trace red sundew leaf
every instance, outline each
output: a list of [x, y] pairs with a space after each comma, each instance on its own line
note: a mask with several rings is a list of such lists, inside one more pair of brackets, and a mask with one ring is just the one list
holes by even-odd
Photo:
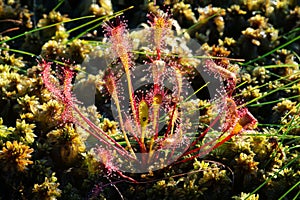
[[[228, 113], [226, 113], [226, 124], [223, 128], [223, 132], [219, 136], [197, 148], [188, 151], [181, 156], [191, 155], [190, 157], [177, 162], [179, 163], [188, 161], [193, 159], [197, 157], [205, 155], [212, 151], [231, 139], [234, 136], [239, 134], [245, 130], [251, 130], [255, 128], [257, 124], [257, 119], [251, 114], [247, 108], [243, 108], [237, 109], [236, 103], [231, 98], [227, 98], [227, 107], [226, 109]], [[195, 145], [201, 139], [199, 138], [204, 138], [207, 133], [210, 129], [209, 126], [199, 137], [197, 140], [192, 143], [191, 147]], [[215, 121], [219, 119], [216, 117]], [[210, 125], [213, 126], [214, 122]], [[207, 149], [205, 148], [210, 147]]]
[[117, 20], [115, 24], [108, 22], [104, 23], [103, 27], [104, 29], [105, 35], [107, 38], [110, 44], [110, 50], [113, 56], [117, 57], [115, 58], [120, 58], [125, 70], [129, 70], [130, 66], [132, 66], [131, 55], [132, 49], [132, 45], [128, 30], [127, 29], [127, 24], [123, 21], [120, 20], [120, 18], [115, 19]]
[[236, 74], [223, 67], [218, 65], [212, 60], [207, 60], [206, 63], [205, 67], [217, 77], [218, 77], [222, 80], [234, 80], [235, 83], [236, 81]]
[[117, 81], [115, 76], [110, 72], [108, 72], [106, 76], [104, 78], [106, 88], [110, 95], [112, 96], [116, 95], [117, 91], [117, 86], [116, 81]]
[[249, 130], [256, 128], [257, 122], [258, 122], [256, 118], [251, 114], [247, 108], [241, 108], [239, 111], [239, 121], [238, 123], [244, 128], [242, 129]]
[[[47, 62], [43, 60], [38, 64], [43, 68], [42, 75], [42, 79], [46, 88], [51, 92], [53, 96], [65, 106], [62, 114], [62, 118], [63, 122], [74, 122], [75, 120], [72, 113], [72, 109], [74, 105], [74, 101], [76, 101], [76, 97], [73, 97], [72, 90], [72, 80], [74, 76], [74, 72], [70, 66], [61, 66], [63, 71], [62, 76], [59, 76], [59, 80], [58, 80], [56, 85], [55, 82], [51, 76], [51, 62]], [[60, 81], [63, 84], [59, 84]]]
[[67, 104], [72, 105], [73, 103], [73, 96], [71, 91], [72, 85], [72, 80], [74, 76], [74, 74], [73, 70], [72, 70], [68, 67], [64, 67], [63, 70], [64, 75], [63, 86], [63, 92], [65, 104]]
[[231, 128], [235, 125], [237, 121], [239, 116], [238, 113], [237, 107], [235, 101], [231, 98], [226, 98], [225, 100], [226, 102], [224, 110], [226, 111], [225, 119], [223, 123], [222, 130], [224, 132], [228, 131]]
[[74, 99], [71, 91], [72, 85], [72, 81], [74, 74], [74, 73], [70, 68], [66, 67], [64, 67], [63, 71], [64, 75], [63, 90], [63, 102], [65, 106], [64, 111], [62, 114], [62, 118], [64, 122], [74, 122], [75, 120], [72, 113], [72, 108], [74, 105]]
[[175, 121], [177, 118], [176, 111], [177, 113], [176, 105], [178, 104], [174, 104], [172, 110], [170, 114], [170, 120], [168, 124], [167, 131], [165, 133], [165, 138], [167, 138], [169, 134], [172, 134], [171, 130], [172, 130], [175, 125], [176, 122]]
[[157, 60], [160, 60], [161, 56], [161, 51], [164, 47], [165, 45], [165, 41], [168, 36], [169, 32], [171, 29], [171, 22], [169, 14], [166, 13], [162, 11], [159, 12], [155, 14], [153, 13], [147, 15], [149, 20], [148, 21], [152, 29], [152, 41], [155, 46], [157, 53]]
[[244, 130], [251, 130], [255, 128], [257, 123], [257, 119], [249, 112], [247, 108], [243, 108], [239, 110], [238, 109], [238, 113], [239, 117], [237, 122], [232, 128], [229, 135], [227, 136], [219, 142], [214, 146], [214, 149], [218, 147], [223, 144], [234, 136], [239, 134], [240, 133]]
[[51, 62], [47, 62], [44, 60], [42, 60], [39, 64], [42, 68], [43, 70], [41, 74], [42, 74], [42, 79], [45, 86], [54, 96], [57, 99], [61, 100], [63, 99], [63, 95], [61, 90], [54, 84], [53, 80], [51, 80]]

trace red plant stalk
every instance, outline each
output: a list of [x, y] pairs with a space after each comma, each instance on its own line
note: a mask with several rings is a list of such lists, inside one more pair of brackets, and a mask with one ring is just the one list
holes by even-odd
[[115, 78], [112, 73], [110, 73], [103, 79], [105, 80], [107, 89], [110, 94], [115, 102], [115, 106], [116, 105], [119, 118], [121, 129], [122, 132], [128, 148], [132, 155], [133, 156], [136, 158], [136, 157], [131, 145], [126, 133], [123, 118], [121, 112], [120, 104], [118, 95], [117, 86]]
[[[43, 69], [42, 74], [42, 78], [45, 86], [53, 95], [56, 99], [64, 105], [64, 110], [62, 116], [63, 123], [73, 123], [78, 125], [90, 134], [105, 144], [110, 146], [122, 155], [128, 157], [126, 158], [135, 159], [135, 157], [129, 156], [126, 149], [123, 147], [101, 129], [98, 127], [86, 117], [82, 113], [77, 107], [74, 102], [78, 102], [74, 96], [73, 98], [72, 91], [72, 80], [74, 77], [74, 73], [71, 66], [61, 66], [61, 68], [63, 75], [59, 76], [64, 80], [61, 80], [62, 84], [60, 85], [58, 80], [52, 76], [52, 72], [51, 67], [52, 63], [42, 60], [39, 64]], [[91, 130], [82, 125], [73, 115], [73, 110], [79, 115], [81, 119], [87, 123]]]
[[148, 14], [148, 23], [150, 24], [152, 32], [152, 38], [155, 48], [155, 50], [157, 54], [157, 60], [160, 60], [161, 58], [161, 52], [165, 45], [166, 38], [167, 38], [171, 30], [171, 22], [170, 17], [168, 14], [161, 11], [158, 11], [158, 13], [156, 15], [151, 13], [152, 14]]
[[[245, 108], [237, 109], [236, 103], [235, 103], [233, 99], [226, 98], [228, 107], [227, 109], [226, 116], [227, 116], [225, 120], [231, 120], [229, 123], [224, 125], [223, 129], [223, 133], [218, 137], [204, 144], [200, 147], [188, 151], [181, 156], [191, 155], [197, 152], [199, 152], [199, 153], [188, 158], [182, 160], [177, 163], [184, 162], [194, 159], [194, 158], [208, 154], [211, 151], [217, 148], [226, 142], [230, 140], [233, 136], [237, 135], [243, 131], [250, 130], [254, 129], [256, 127], [257, 123], [257, 119], [249, 112], [247, 108]], [[217, 121], [215, 121], [198, 137], [202, 139], [205, 135], [210, 129], [214, 124]], [[212, 146], [211, 147], [204, 151], [200, 151], [202, 150], [210, 146]], [[217, 117], [215, 120], [219, 120]]]
[[133, 66], [132, 58], [131, 54], [132, 50], [132, 46], [131, 41], [129, 37], [129, 33], [127, 29], [127, 24], [120, 20], [120, 18], [117, 18], [117, 25], [115, 26], [112, 24], [108, 23], [104, 24], [103, 28], [104, 28], [106, 37], [109, 39], [111, 54], [120, 59], [122, 65], [126, 75], [128, 87], [130, 101], [132, 112], [132, 114], [136, 123], [136, 127], [139, 128], [139, 122], [137, 112], [137, 108], [136, 103], [134, 97], [134, 90], [132, 84], [131, 76], [131, 72], [130, 70]]
[[69, 67], [65, 65], [62, 69], [62, 74], [63, 80], [60, 81], [64, 82], [60, 86], [51, 74], [52, 73], [51, 68], [52, 63], [51, 62], [47, 62], [44, 60], [42, 60], [39, 65], [43, 67], [42, 76], [42, 77], [44, 84], [49, 91], [54, 95], [54, 97], [64, 104], [65, 106], [64, 110], [62, 114], [62, 118], [63, 122], [71, 122], [75, 121], [70, 110], [72, 106], [73, 108], [73, 103], [75, 99], [72, 95], [71, 91], [72, 83], [72, 79], [74, 74], [73, 70]]

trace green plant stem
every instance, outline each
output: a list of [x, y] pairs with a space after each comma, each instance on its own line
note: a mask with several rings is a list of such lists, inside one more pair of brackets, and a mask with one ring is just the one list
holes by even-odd
[[91, 16], [85, 16], [74, 19], [67, 20], [60, 22], [56, 23], [46, 26], [42, 27], [27, 31], [23, 33], [10, 38], [2, 41], [0, 41], [0, 45], [7, 42], [11, 41], [26, 35], [32, 33], [42, 30], [53, 27], [59, 25], [63, 23], [67, 23], [76, 21], [84, 19], [92, 18], [96, 17], [93, 15]]
[[275, 174], [269, 177], [260, 185], [248, 195], [245, 199], [246, 200], [252, 195], [256, 193], [258, 191], [265, 185], [274, 177], [278, 175], [281, 171], [288, 167], [293, 163], [299, 159], [300, 159], [300, 155], [297, 156], [297, 157], [290, 161], [284, 166], [276, 172], [274, 173]]
[[283, 48], [296, 41], [300, 39], [300, 34], [298, 37], [294, 38], [282, 45], [281, 45], [274, 49], [261, 56], [258, 57], [245, 63], [240, 63], [240, 65], [245, 66], [246, 66], [255, 62], [275, 52], [278, 50]]
[[299, 181], [294, 185], [285, 193], [277, 200], [282, 200], [293, 190], [300, 184], [300, 181]]

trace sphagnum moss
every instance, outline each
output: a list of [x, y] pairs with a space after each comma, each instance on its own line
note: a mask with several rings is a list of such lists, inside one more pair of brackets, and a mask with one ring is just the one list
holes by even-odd
[[33, 164], [33, 160], [30, 160], [32, 156], [31, 154], [34, 150], [28, 146], [20, 142], [14, 141], [13, 142], [7, 141], [0, 152], [0, 158], [2, 167], [4, 171], [10, 171], [8, 172], [14, 171], [18, 171], [22, 172], [26, 170], [28, 166], [29, 165]]
[[[148, 175], [141, 179], [144, 183], [135, 184], [123, 183], [112, 183], [120, 188], [124, 198], [130, 197], [136, 200], [140, 197], [149, 199], [157, 197], [164, 198], [178, 197], [191, 198], [205, 198], [213, 199], [220, 194], [223, 198], [248, 199], [275, 199], [284, 198], [291, 199], [299, 197], [297, 190], [299, 186], [299, 130], [298, 126], [299, 90], [299, 45], [296, 41], [299, 30], [299, 8], [296, 1], [245, 1], [236, 5], [231, 2], [194, 1], [175, 3], [166, 1], [181, 27], [186, 27], [186, 19], [193, 26], [186, 31], [200, 40], [206, 42], [207, 49], [218, 55], [247, 60], [242, 64], [241, 75], [237, 75], [237, 89], [233, 95], [238, 99], [243, 96], [241, 104], [246, 104], [260, 123], [258, 129], [253, 132], [246, 131], [247, 136], [234, 137], [204, 158], [218, 161], [224, 165], [202, 164], [203, 171], [195, 171], [192, 161], [183, 163], [176, 167], [166, 169], [162, 173]], [[78, 153], [80, 158], [69, 155], [76, 162], [63, 170], [55, 163], [53, 153], [54, 144], [63, 145], [63, 141], [70, 145], [79, 141], [63, 140], [61, 136], [52, 138], [45, 135], [54, 130], [63, 130], [61, 116], [64, 109], [42, 86], [39, 67], [33, 65], [33, 58], [10, 52], [9, 48], [21, 49], [39, 55], [43, 45], [43, 56], [61, 61], [61, 57], [66, 57], [79, 63], [91, 49], [85, 43], [87, 38], [94, 39], [102, 36], [101, 31], [95, 29], [84, 38], [68, 45], [71, 38], [68, 23], [60, 23], [61, 19], [66, 20], [64, 13], [71, 5], [63, 4], [61, 11], [58, 6], [44, 18], [41, 14], [42, 10], [52, 10], [40, 4], [36, 7], [29, 5], [25, 8], [25, 2], [15, 1], [0, 1], [1, 30], [0, 75], [1, 115], [2, 119], [0, 127], [1, 161], [2, 171], [0, 178], [1, 182], [0, 197], [4, 199], [27, 199], [47, 197], [66, 199], [80, 199], [88, 197], [94, 184], [98, 185], [94, 192], [99, 198], [114, 197], [115, 190], [104, 176], [104, 171], [91, 153]], [[119, 1], [111, 7], [110, 1], [101, 1], [91, 7], [95, 15], [101, 16], [126, 5]], [[4, 35], [15, 36], [38, 24], [42, 26], [59, 22], [52, 30], [24, 34], [26, 38], [11, 39]], [[200, 121], [206, 124], [211, 115], [210, 102], [200, 102]], [[140, 17], [144, 9], [150, 9], [155, 12], [160, 8], [152, 2], [139, 8]], [[198, 182], [206, 169], [207, 177], [218, 177], [220, 180]], [[103, 125], [111, 134], [115, 128], [107, 119]], [[22, 159], [18, 162], [10, 156], [10, 152], [16, 152]], [[85, 6], [78, 5], [76, 11], [83, 10], [87, 14], [89, 5]], [[27, 129], [32, 123], [36, 126], [30, 128], [37, 137], [33, 137], [32, 132]], [[225, 190], [218, 190], [213, 194], [209, 193], [220, 186]], [[247, 185], [242, 186], [237, 182], [242, 179]], [[220, 176], [213, 176], [209, 171], [218, 172]], [[16, 138], [16, 121], [20, 129]], [[279, 45], [285, 45], [279, 50], [272, 51]], [[223, 58], [219, 60], [225, 63], [229, 60]], [[267, 36], [256, 35], [259, 31]], [[49, 195], [43, 195], [47, 189]], [[125, 190], [129, 184], [130, 191]], [[212, 187], [206, 186], [214, 182]], [[249, 186], [249, 179], [253, 181]], [[190, 62], [188, 58], [184, 62]], [[74, 177], [75, 181], [70, 176]]]

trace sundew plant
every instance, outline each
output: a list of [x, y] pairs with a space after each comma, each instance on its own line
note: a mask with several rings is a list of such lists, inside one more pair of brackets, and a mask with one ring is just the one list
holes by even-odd
[[[94, 138], [86, 140], [89, 146], [93, 145], [95, 155], [105, 166], [109, 171], [139, 173], [143, 173], [160, 169], [177, 162], [183, 162], [205, 155], [242, 131], [253, 129], [257, 121], [246, 108], [237, 106], [232, 96], [236, 81], [236, 71], [230, 71], [229, 66], [220, 66], [208, 56], [198, 54], [203, 52], [193, 40], [189, 41], [182, 36], [177, 36], [172, 30], [172, 20], [167, 13], [160, 11], [148, 15], [148, 26], [141, 30], [137, 30], [130, 33], [124, 20], [117, 18], [115, 22], [105, 22], [103, 26], [107, 45], [104, 51], [107, 55], [107, 66], [99, 66], [99, 70], [103, 68], [101, 80], [102, 84], [101, 92], [106, 92], [110, 98], [112, 115], [118, 123], [118, 130], [113, 134], [109, 134], [94, 123], [80, 110], [80, 103], [72, 93], [72, 81], [75, 77], [74, 68], [69, 64], [56, 66], [60, 71], [55, 78], [51, 75], [52, 63], [44, 60], [39, 64], [43, 69], [42, 76], [45, 87], [65, 106], [62, 115], [63, 123], [73, 123]], [[210, 102], [213, 106], [213, 113], [211, 121], [205, 126], [199, 122], [200, 110], [199, 101], [197, 94], [202, 88], [208, 88], [211, 96]], [[135, 62], [134, 57], [134, 42], [146, 48], [143, 60]], [[197, 75], [200, 79], [205, 72], [213, 77], [207, 80], [205, 84], [192, 87], [192, 83]], [[214, 89], [211, 85], [210, 80], [215, 82]], [[86, 96], [83, 98], [94, 98]]]
[[299, 52], [300, 14], [299, 1], [264, 0], [252, 1], [115, 1], [108, 0], [90, 1], [38, 1], [0, 0], [0, 199], [196, 199], [234, 199], [238, 200], [253, 199], [298, 199], [300, 195], [299, 113], [300, 89]]

